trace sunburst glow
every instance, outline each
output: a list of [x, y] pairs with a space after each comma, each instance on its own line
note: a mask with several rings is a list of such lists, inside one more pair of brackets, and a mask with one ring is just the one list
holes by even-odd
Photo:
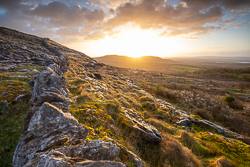
[[[181, 52], [186, 47], [180, 47], [180, 39], [177, 37], [160, 37], [158, 34], [160, 33], [156, 30], [145, 30], [138, 28], [132, 28], [128, 29], [122, 30], [114, 36], [111, 37], [107, 35], [104, 39], [88, 42], [87, 51], [86, 48], [86, 44], [81, 45], [85, 45], [84, 49], [85, 53], [88, 52], [88, 48], [93, 54], [93, 50], [95, 55], [109, 55], [111, 54], [124, 55], [132, 57], [137, 57], [153, 55], [154, 56], [162, 56], [166, 57], [177, 52]], [[95, 50], [94, 48], [99, 48]]]

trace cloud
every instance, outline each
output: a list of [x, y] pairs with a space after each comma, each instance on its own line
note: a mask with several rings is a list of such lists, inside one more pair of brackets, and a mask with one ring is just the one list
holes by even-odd
[[250, 10], [250, 8], [243, 8], [239, 9], [231, 10], [231, 13], [240, 13], [249, 12]]
[[98, 40], [103, 38], [107, 35], [102, 31], [96, 31], [91, 34], [85, 37], [86, 40]]
[[193, 37], [181, 37], [184, 39], [194, 40], [198, 40], [200, 39], [195, 36], [191, 36]]
[[216, 27], [212, 26], [203, 27], [201, 26], [193, 26], [195, 27], [191, 27], [182, 29], [170, 29], [169, 32], [166, 31], [160, 34], [159, 36], [163, 37], [164, 36], [170, 37], [174, 36], [183, 35], [196, 35], [209, 34], [210, 32], [211, 31], [221, 29], [221, 27], [219, 26]]
[[250, 5], [250, 1], [248, 0], [223, 0], [223, 1], [222, 5], [226, 7], [226, 8], [233, 9], [244, 6], [245, 7], [249, 7]]
[[216, 2], [217, 4], [217, 0], [182, 0], [187, 3], [188, 6], [194, 6], [200, 8], [207, 8], [215, 4]]
[[56, 2], [52, 2], [47, 5], [39, 4], [35, 9], [28, 12], [27, 13], [27, 14], [39, 17], [47, 20], [48, 23], [53, 25], [56, 26], [81, 26], [87, 24], [86, 22], [94, 24], [95, 23], [100, 22], [104, 19], [105, 15], [104, 11], [102, 10], [98, 10], [96, 9], [92, 11], [85, 7], [81, 7], [78, 5], [68, 6], [64, 3], [55, 1]]
[[234, 18], [230, 20], [225, 20], [223, 23], [227, 25], [231, 24], [236, 21], [236, 18]]
[[186, 7], [183, 3], [179, 3], [174, 7], [170, 5], [166, 4], [164, 0], [154, 0], [156, 1], [149, 0], [145, 0], [140, 3], [133, 4], [131, 3], [127, 3], [122, 6], [119, 6], [116, 10], [116, 16], [108, 21], [108, 26], [114, 27], [123, 25], [132, 22], [141, 27], [148, 27], [152, 28], [156, 27], [160, 25], [167, 27], [173, 27], [177, 28], [180, 27], [199, 26], [208, 23], [219, 21], [223, 15], [221, 7], [217, 6], [213, 6], [206, 11], [202, 13], [200, 6], [189, 6], [193, 3], [188, 2], [189, 3]]
[[126, 3], [133, 2], [135, 1], [127, 0], [90, 0], [91, 5], [93, 6], [97, 6], [103, 8], [107, 8], [105, 7], [110, 8], [116, 8], [121, 5]]
[[1, 0], [0, 2], [0, 6], [8, 10], [15, 10], [19, 8], [20, 6], [20, 1], [18, 0]]
[[[116, 30], [127, 25], [138, 26], [143, 29], [157, 29], [163, 31], [162, 36], [192, 35], [194, 37], [204, 34], [208, 34], [212, 31], [221, 29], [225, 25], [232, 24], [235, 20], [225, 20], [223, 23], [222, 19], [226, 11], [231, 11], [231, 15], [242, 14], [249, 11], [249, 0], [181, 0], [173, 6], [165, 0], [82, 0], [62, 0], [58, 1], [50, 0], [0, 0], [0, 6], [5, 12], [0, 13], [0, 26], [5, 26], [32, 33], [39, 35], [58, 38], [60, 42], [66, 40], [86, 40], [99, 39], [103, 38], [107, 35], [111, 36], [120, 32]], [[235, 28], [239, 28], [243, 23], [234, 24]], [[216, 25], [214, 26], [207, 26], [209, 25]]]
[[238, 23], [233, 25], [235, 29], [237, 29], [241, 27], [242, 25], [249, 24], [249, 22], [245, 21], [244, 22]]

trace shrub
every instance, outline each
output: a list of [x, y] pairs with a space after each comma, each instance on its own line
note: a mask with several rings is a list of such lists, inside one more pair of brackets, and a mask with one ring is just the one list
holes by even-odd
[[243, 104], [239, 101], [233, 96], [227, 96], [223, 99], [226, 104], [232, 108], [237, 109], [243, 109]]
[[109, 102], [108, 104], [107, 102], [106, 109], [107, 114], [108, 114], [115, 120], [117, 120], [120, 112], [120, 107], [119, 103], [111, 102]]
[[197, 115], [204, 119], [211, 120], [209, 121], [213, 120], [213, 116], [210, 111], [208, 111], [205, 109], [199, 108], [201, 109], [196, 108], [192, 110], [192, 113], [195, 115]]

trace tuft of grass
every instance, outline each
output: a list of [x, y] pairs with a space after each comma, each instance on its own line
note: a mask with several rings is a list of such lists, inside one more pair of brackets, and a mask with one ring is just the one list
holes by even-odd
[[165, 133], [161, 135], [164, 137], [164, 141], [160, 143], [148, 143], [144, 141], [139, 141], [137, 145], [137, 148], [139, 152], [141, 157], [151, 166], [176, 166], [189, 167], [191, 166], [196, 167], [200, 167], [202, 166], [202, 162], [187, 148], [182, 146], [180, 142], [169, 135]]
[[223, 157], [220, 157], [216, 159], [215, 160], [214, 162], [210, 163], [209, 167], [234, 167], [234, 166], [231, 161], [226, 158], [222, 156]]
[[209, 149], [203, 145], [198, 142], [195, 138], [193, 134], [183, 131], [182, 131], [181, 135], [180, 140], [183, 144], [183, 145], [187, 147], [196, 155], [206, 157], [216, 156], [216, 153], [218, 152], [211, 150], [213, 149]]

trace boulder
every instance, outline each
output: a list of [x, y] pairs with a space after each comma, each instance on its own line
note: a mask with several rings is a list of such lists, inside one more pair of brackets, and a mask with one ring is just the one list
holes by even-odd
[[95, 78], [101, 80], [102, 78], [102, 76], [100, 74], [96, 73], [94, 73]]
[[187, 118], [189, 117], [178, 117], [177, 119], [179, 120], [175, 123], [178, 125], [187, 126], [191, 126], [192, 124], [192, 122]]

